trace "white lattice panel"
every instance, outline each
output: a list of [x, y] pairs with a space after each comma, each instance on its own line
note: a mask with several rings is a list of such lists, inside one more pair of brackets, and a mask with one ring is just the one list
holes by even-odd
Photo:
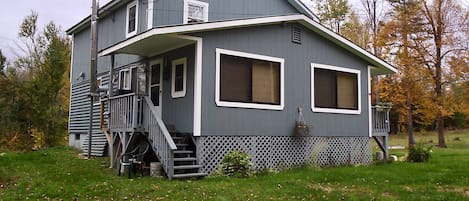
[[234, 150], [241, 151], [248, 153], [251, 157], [254, 169], [259, 170], [267, 168], [282, 169], [307, 164], [313, 164], [321, 166], [334, 166], [352, 164], [370, 164], [372, 160], [371, 145], [370, 138], [366, 137], [284, 137], [262, 136], [208, 136], [197, 138], [197, 156], [199, 163], [203, 166], [202, 171], [208, 173], [215, 171], [225, 155], [229, 152]]

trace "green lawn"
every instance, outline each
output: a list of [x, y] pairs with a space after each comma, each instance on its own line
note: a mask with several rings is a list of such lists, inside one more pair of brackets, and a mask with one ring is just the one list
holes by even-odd
[[[244, 179], [222, 178], [210, 177], [199, 180], [170, 181], [148, 177], [132, 179], [117, 176], [115, 171], [108, 168], [108, 162], [102, 158], [90, 160], [84, 160], [77, 157], [77, 151], [66, 148], [57, 148], [27, 153], [0, 152], [0, 200], [62, 200], [183, 200], [367, 200], [469, 200], [469, 131], [449, 133], [447, 137], [448, 149], [442, 149], [434, 148], [429, 163], [415, 164], [403, 162], [365, 166], [329, 168], [318, 168], [306, 167]], [[418, 134], [417, 141], [429, 142], [431, 137], [436, 144], [436, 134]], [[406, 145], [406, 136], [398, 136], [391, 139], [390, 145]], [[402, 150], [392, 150], [401, 156], [406, 152]]]

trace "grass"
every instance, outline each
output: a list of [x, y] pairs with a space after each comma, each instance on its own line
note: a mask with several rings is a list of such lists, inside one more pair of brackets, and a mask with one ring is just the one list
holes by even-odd
[[[467, 168], [469, 163], [469, 131], [449, 133], [447, 137], [448, 149], [442, 149], [434, 148], [429, 163], [412, 163], [400, 162], [379, 164], [367, 166], [324, 168], [304, 167], [283, 172], [260, 175], [246, 179], [211, 177], [200, 180], [169, 181], [147, 177], [131, 179], [117, 176], [115, 171], [108, 168], [108, 162], [106, 158], [98, 158], [91, 160], [80, 159], [76, 150], [62, 147], [26, 153], [5, 152], [0, 157], [0, 200], [126, 200], [287, 200], [469, 200], [469, 172]], [[391, 138], [390, 145], [406, 145], [406, 139], [404, 135]], [[436, 143], [436, 134], [417, 134], [417, 141], [428, 141], [432, 139]], [[405, 154], [404, 150], [392, 150], [398, 154]]]

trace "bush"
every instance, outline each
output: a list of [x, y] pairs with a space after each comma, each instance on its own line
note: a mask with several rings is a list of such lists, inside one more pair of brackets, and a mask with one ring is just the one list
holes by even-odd
[[225, 176], [234, 177], [248, 177], [253, 174], [252, 173], [252, 168], [251, 159], [249, 155], [243, 152], [237, 151], [231, 151], [231, 152], [224, 156], [224, 157], [218, 169], [218, 173]]
[[427, 162], [430, 157], [431, 149], [433, 147], [429, 146], [424, 146], [426, 145], [422, 143], [418, 143], [409, 149], [409, 155], [407, 159], [407, 161], [412, 162]]

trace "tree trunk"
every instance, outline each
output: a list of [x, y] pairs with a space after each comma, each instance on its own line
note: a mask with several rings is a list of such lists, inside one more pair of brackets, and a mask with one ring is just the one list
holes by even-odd
[[413, 133], [413, 116], [412, 112], [411, 95], [410, 90], [407, 90], [406, 96], [407, 116], [407, 125], [408, 143], [408, 147], [410, 148], [414, 146], [415, 145], [415, 141]]
[[444, 121], [440, 114], [438, 114], [437, 124], [438, 138], [438, 147], [443, 148], [447, 148], [447, 146], [445, 142], [444, 129]]

